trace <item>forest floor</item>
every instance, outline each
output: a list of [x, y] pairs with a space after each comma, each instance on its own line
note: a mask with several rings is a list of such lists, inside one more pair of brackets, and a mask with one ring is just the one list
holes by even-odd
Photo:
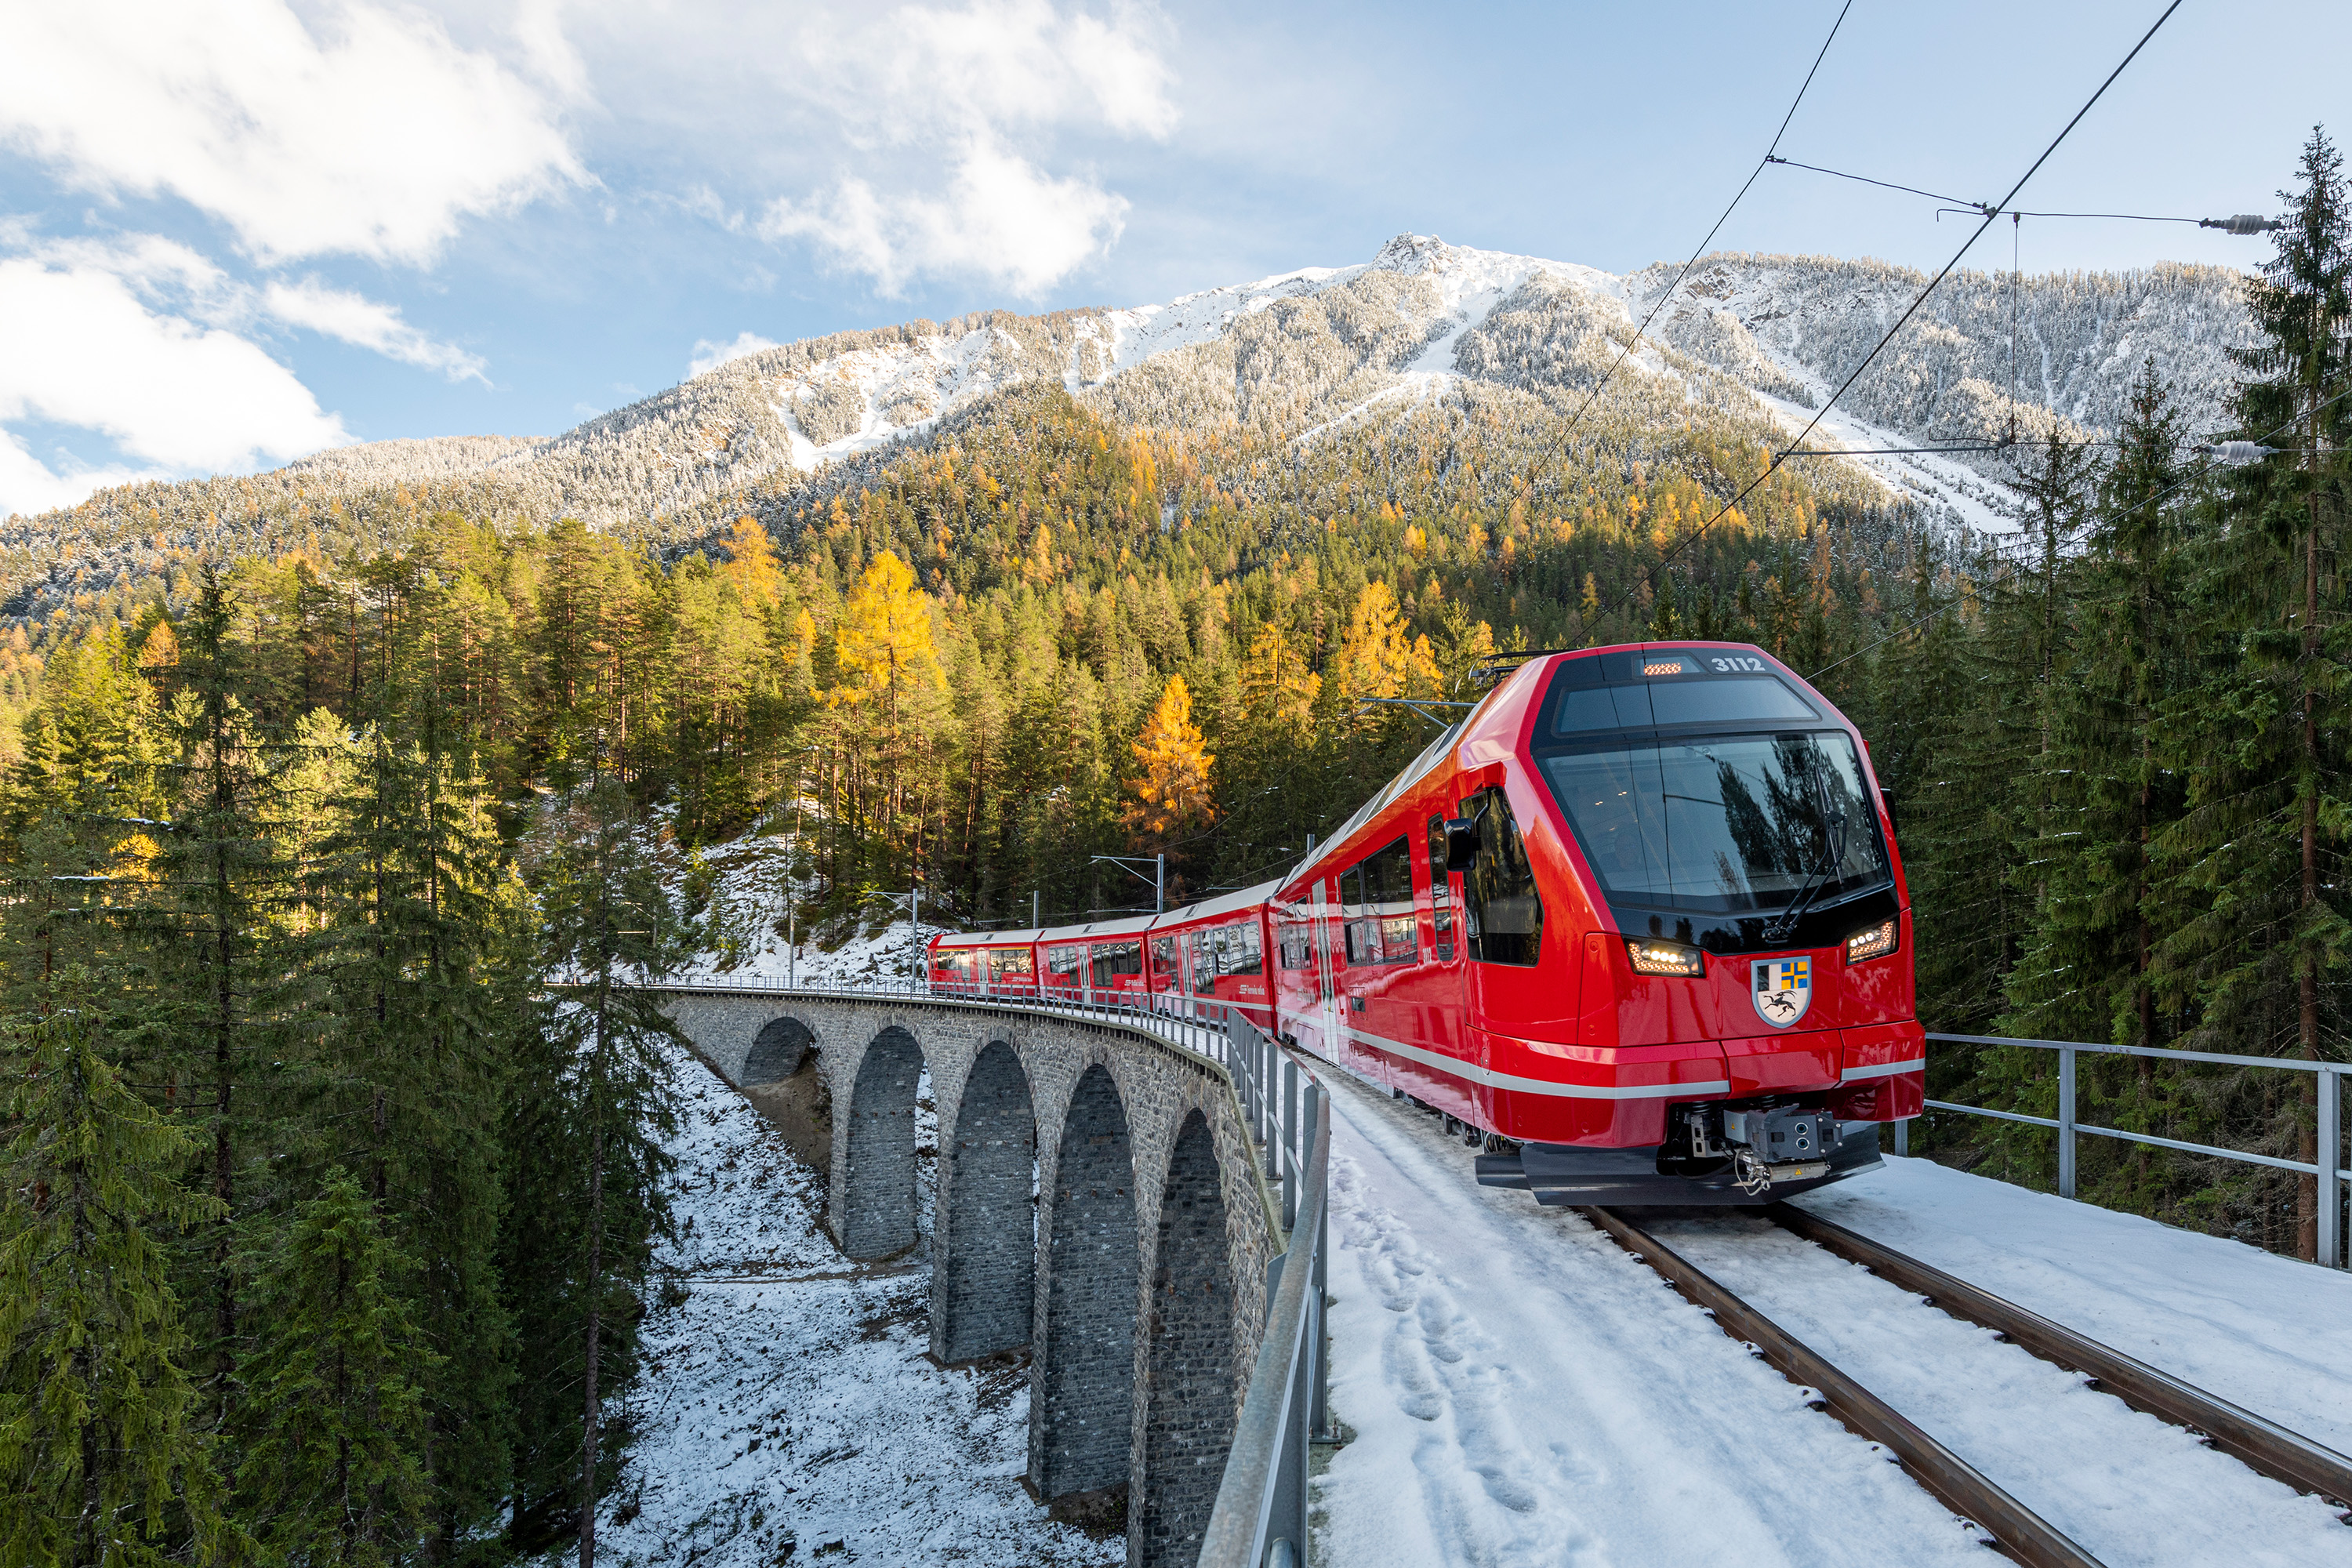
[[[905, 1258], [864, 1266], [845, 1261], [821, 1228], [822, 1183], [757, 1110], [698, 1061], [680, 1052], [671, 1061], [682, 1109], [673, 1192], [679, 1240], [661, 1253], [645, 1338], [646, 1366], [626, 1404], [636, 1435], [598, 1529], [604, 1558], [620, 1564], [762, 1565], [861, 1562], [908, 1568], [953, 1563], [1086, 1568], [1124, 1562], [1124, 1545], [1052, 1521], [1024, 1489], [1029, 1396], [1026, 1363], [942, 1371], [928, 1360], [929, 1161], [924, 1161], [925, 1240]], [[921, 1113], [918, 1142], [936, 1147], [936, 1117]]]

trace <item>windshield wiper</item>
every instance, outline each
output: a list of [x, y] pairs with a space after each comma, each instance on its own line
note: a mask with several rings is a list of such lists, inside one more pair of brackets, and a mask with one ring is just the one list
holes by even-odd
[[1766, 922], [1762, 931], [1767, 941], [1776, 944], [1788, 938], [1819, 893], [1829, 885], [1829, 879], [1844, 858], [1847, 814], [1831, 807], [1817, 745], [1815, 749], [1814, 782], [1817, 805], [1822, 811], [1825, 833], [1825, 857], [1809, 875], [1797, 898], [1786, 910]]

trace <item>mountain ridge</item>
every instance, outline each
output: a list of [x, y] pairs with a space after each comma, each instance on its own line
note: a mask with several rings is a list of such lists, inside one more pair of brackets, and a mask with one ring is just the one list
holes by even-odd
[[[1117, 422], [1152, 428], [1228, 429], [1252, 440], [1293, 446], [1450, 395], [1531, 402], [1535, 416], [1623, 433], [1708, 420], [1761, 444], [1796, 433], [1926, 281], [1922, 273], [1879, 260], [1717, 252], [1694, 264], [1643, 341], [1633, 334], [1679, 270], [1664, 262], [1624, 274], [1401, 234], [1361, 264], [1303, 268], [1145, 305], [1020, 314], [997, 310], [824, 336], [751, 353], [549, 438], [460, 436], [335, 447], [259, 475], [130, 484], [0, 528], [12, 608], [21, 614], [77, 586], [169, 567], [241, 528], [258, 543], [321, 526], [388, 533], [420, 505], [447, 504], [544, 522], [567, 515], [676, 544], [710, 535], [740, 511], [775, 516], [862, 453], [926, 440], [945, 418], [1014, 384], [1051, 380]], [[2229, 350], [2247, 336], [2242, 276], [2221, 268], [2161, 263], [2127, 272], [2008, 276], [1956, 271], [1808, 440], [1812, 447], [1966, 444], [2059, 426], [2080, 437], [2113, 427], [2139, 364], [2152, 359], [2171, 380], [2192, 429], [2218, 423], [2231, 382]], [[1859, 459], [1883, 489], [1977, 528], [2002, 525], [2002, 464], [1980, 455]]]

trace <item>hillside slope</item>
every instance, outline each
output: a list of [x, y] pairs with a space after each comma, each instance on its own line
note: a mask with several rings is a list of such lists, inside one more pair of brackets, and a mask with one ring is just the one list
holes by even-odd
[[[545, 521], [565, 514], [671, 545], [707, 537], [740, 511], [773, 518], [839, 474], [840, 460], [927, 436], [942, 420], [1019, 383], [1054, 379], [1122, 425], [1229, 433], [1254, 447], [1317, 439], [1339, 428], [1388, 421], [1443, 395], [1532, 402], [1520, 416], [1560, 421], [1577, 414], [1620, 355], [1628, 361], [1578, 428], [1580, 441], [1704, 424], [1757, 441], [1798, 430], [1927, 280], [1914, 270], [1866, 260], [1719, 254], [1699, 264], [1638, 351], [1622, 351], [1675, 272], [1663, 264], [1627, 276], [1401, 235], [1363, 265], [1290, 272], [1133, 309], [975, 316], [811, 340], [753, 353], [546, 440], [484, 437], [377, 443], [324, 453], [262, 476], [125, 486], [0, 528], [0, 587], [16, 614], [158, 572], [202, 553], [399, 534], [419, 512], [439, 505]], [[2147, 358], [2172, 378], [2192, 429], [2216, 425], [2230, 381], [2227, 351], [2247, 333], [2241, 276], [2218, 268], [2165, 265], [2126, 274], [1955, 275], [1822, 426], [1813, 444], [1914, 445], [1990, 439], [2010, 428], [2012, 374], [2025, 430], [2055, 417], [2084, 432], [2113, 426], [2131, 376]], [[1872, 471], [1889, 489], [1981, 527], [1998, 522], [2001, 458], [1874, 458]]]

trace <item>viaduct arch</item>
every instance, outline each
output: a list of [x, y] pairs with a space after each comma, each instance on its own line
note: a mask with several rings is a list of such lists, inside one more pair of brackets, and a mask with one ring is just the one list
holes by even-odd
[[661, 992], [665, 1009], [699, 1054], [730, 1083], [748, 1089], [814, 1070], [832, 1103], [826, 1226], [850, 1258], [890, 1258], [920, 1245], [917, 1189], [917, 1083], [927, 1070], [939, 1119], [939, 1160], [931, 1237], [930, 1354], [949, 1365], [1025, 1347], [1032, 1352], [1028, 1483], [1045, 1500], [1125, 1489], [1129, 1562], [1143, 1568], [1194, 1563], [1263, 1331], [1266, 1267], [1287, 1243], [1224, 1067], [1137, 1026], [940, 999], [675, 989]]

